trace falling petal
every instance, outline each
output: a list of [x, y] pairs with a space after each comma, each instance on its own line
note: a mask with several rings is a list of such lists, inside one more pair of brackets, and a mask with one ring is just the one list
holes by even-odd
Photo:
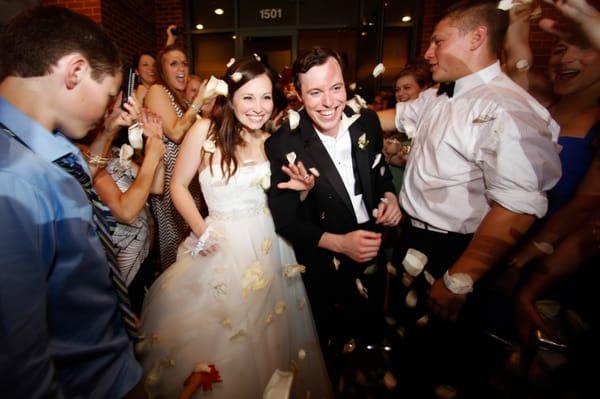
[[396, 318], [395, 320], [394, 318], [387, 316], [389, 317], [385, 317], [385, 320], [387, 324], [392, 326], [397, 324]]
[[253, 55], [256, 60], [256, 61], [260, 62], [261, 61], [261, 57], [255, 53], [253, 53]]
[[416, 321], [416, 326], [419, 327], [423, 327], [427, 324], [429, 320], [429, 316], [427, 314], [423, 316]]
[[381, 166], [380, 169], [380, 176], [382, 176], [382, 178], [385, 174], [386, 170], [385, 166]]
[[413, 289], [409, 291], [405, 299], [405, 303], [408, 308], [414, 308], [417, 304], [418, 299], [416, 291]]
[[374, 169], [379, 163], [382, 157], [382, 154], [380, 153], [379, 152], [376, 156], [374, 161], [371, 167], [371, 169]]
[[350, 86], [348, 86], [351, 91], [355, 91], [357, 86], [356, 82], [353, 82], [348, 85]]
[[286, 154], [286, 158], [289, 164], [294, 164], [296, 159], [296, 153], [294, 152], [290, 152]]
[[336, 272], [339, 268], [341, 262], [335, 257], [333, 257], [333, 264], [336, 270]]
[[366, 299], [368, 299], [368, 290], [364, 286], [359, 278], [358, 277], [355, 281], [356, 286], [359, 293], [362, 296]]
[[386, 267], [388, 273], [395, 276], [397, 275], [397, 271], [396, 269], [391, 262], [387, 262]]
[[300, 349], [298, 353], [298, 357], [300, 360], [304, 360], [306, 357], [306, 351], [304, 349]]
[[512, 0], [501, 0], [498, 4], [497, 8], [501, 10], [507, 11], [509, 10], [515, 5]]
[[208, 99], [214, 96], [219, 95], [227, 96], [228, 92], [228, 87], [227, 83], [211, 75], [206, 85], [204, 95], [204, 99]]
[[289, 108], [288, 113], [288, 118], [290, 129], [293, 130], [297, 128], [299, 124], [300, 119], [300, 115], [294, 110]]
[[428, 259], [427, 255], [413, 248], [409, 248], [402, 262], [405, 269], [411, 276], [415, 277], [421, 273], [427, 263]]
[[403, 326], [400, 326], [396, 328], [396, 332], [398, 336], [403, 337], [405, 336], [406, 330]]
[[372, 264], [370, 265], [364, 269], [363, 274], [367, 275], [371, 275], [374, 274], [377, 270], [377, 266], [376, 264]]
[[435, 282], [435, 278], [426, 270], [424, 272], [424, 277], [427, 282], [432, 286], [433, 286]]
[[355, 341], [356, 340], [352, 339], [350, 340], [344, 344], [343, 352], [346, 353], [351, 353], [354, 351], [356, 344], [355, 346]]
[[135, 124], [131, 125], [128, 129], [128, 140], [131, 145], [134, 149], [138, 149], [138, 150], [143, 148], [143, 129], [140, 124], [136, 122]]
[[375, 78], [384, 72], [385, 72], [385, 67], [382, 62], [376, 65], [376, 66], [373, 70], [372, 74]]
[[229, 62], [226, 65], [227, 68], [230, 68], [235, 62], [236, 61], [235, 58], [230, 58]]
[[214, 153], [216, 149], [216, 145], [214, 140], [212, 140], [208, 139], [204, 141], [203, 146], [202, 146], [205, 151], [209, 153]]
[[401, 282], [402, 280], [402, 284], [406, 287], [408, 287], [411, 285], [413, 281], [413, 277], [409, 274], [407, 272], [403, 272]]
[[238, 82], [243, 78], [243, 76], [241, 72], [236, 72], [231, 75], [230, 76], [230, 77], [232, 81], [237, 83]]

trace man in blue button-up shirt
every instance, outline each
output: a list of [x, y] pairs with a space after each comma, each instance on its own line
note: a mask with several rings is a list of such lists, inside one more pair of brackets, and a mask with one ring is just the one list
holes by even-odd
[[119, 314], [117, 295], [109, 279], [109, 270], [103, 247], [96, 234], [88, 198], [77, 180], [52, 162], [66, 155], [74, 154], [87, 171], [80, 152], [69, 140], [82, 138], [101, 118], [110, 101], [118, 94], [121, 77], [118, 51], [105, 33], [88, 18], [58, 7], [38, 7], [19, 16], [9, 23], [0, 34], [0, 205], [0, 392], [6, 398], [112, 398], [133, 397], [138, 392], [141, 372]]

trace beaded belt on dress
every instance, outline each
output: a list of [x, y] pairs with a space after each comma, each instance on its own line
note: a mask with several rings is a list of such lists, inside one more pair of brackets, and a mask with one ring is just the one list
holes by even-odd
[[229, 211], [223, 211], [209, 210], [209, 218], [216, 220], [229, 220], [257, 216], [262, 214], [266, 215], [270, 215], [270, 211], [267, 205], [262, 205], [254, 207], [241, 209]]

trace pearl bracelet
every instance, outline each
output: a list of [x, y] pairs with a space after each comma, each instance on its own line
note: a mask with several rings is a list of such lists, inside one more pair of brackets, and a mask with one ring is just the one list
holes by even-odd
[[89, 165], [94, 166], [100, 168], [106, 167], [111, 160], [113, 158], [107, 158], [97, 155], [90, 153], [89, 150], [85, 150], [83, 154]]

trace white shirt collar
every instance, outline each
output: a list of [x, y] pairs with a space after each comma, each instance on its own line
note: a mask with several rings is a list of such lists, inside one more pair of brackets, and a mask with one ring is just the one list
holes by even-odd
[[464, 77], [456, 80], [454, 91], [454, 98], [478, 86], [488, 83], [502, 72], [499, 61], [496, 62], [485, 68]]

